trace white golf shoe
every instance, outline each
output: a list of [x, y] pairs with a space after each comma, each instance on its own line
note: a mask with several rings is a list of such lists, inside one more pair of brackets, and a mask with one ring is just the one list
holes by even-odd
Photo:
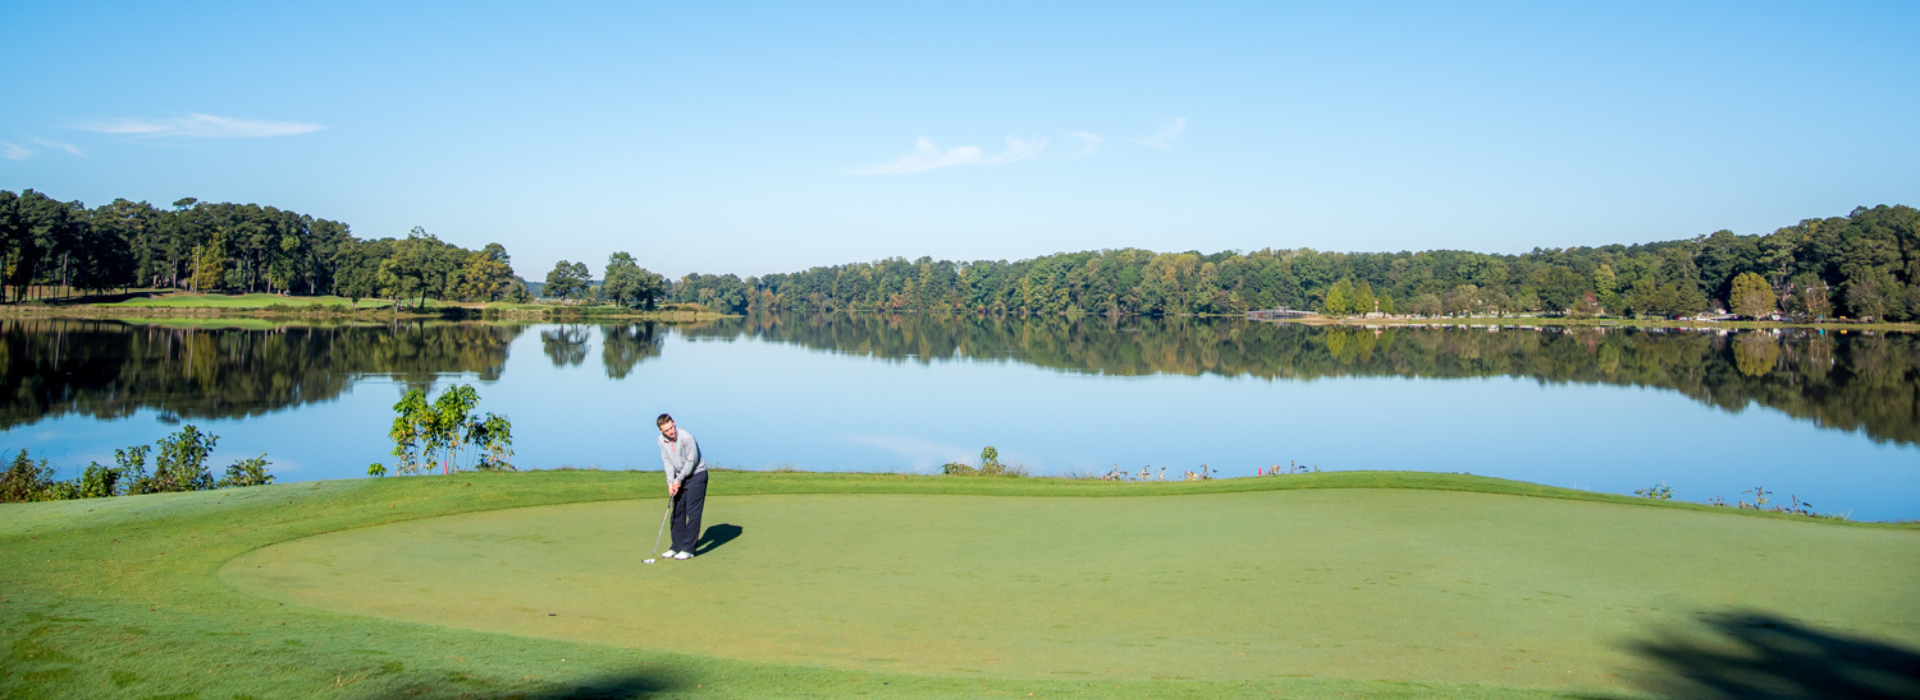
[[674, 553], [671, 558], [678, 560], [687, 560], [693, 557], [691, 553], [682, 551]]
[[675, 558], [678, 552], [670, 549], [663, 552], [660, 556], [661, 558], [670, 559]]

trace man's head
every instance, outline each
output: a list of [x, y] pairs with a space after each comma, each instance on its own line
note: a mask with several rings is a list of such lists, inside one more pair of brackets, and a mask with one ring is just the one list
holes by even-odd
[[668, 413], [661, 413], [656, 420], [656, 424], [660, 432], [667, 440], [672, 441], [677, 440], [677, 431], [674, 420]]

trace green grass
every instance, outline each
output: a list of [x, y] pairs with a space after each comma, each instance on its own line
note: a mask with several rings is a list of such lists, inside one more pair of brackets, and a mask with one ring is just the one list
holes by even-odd
[[[149, 307], [178, 308], [257, 309], [270, 306], [303, 307], [322, 305], [335, 305], [350, 306], [352, 301], [346, 297], [328, 296], [282, 296], [274, 294], [258, 293], [237, 295], [176, 293], [157, 296], [137, 298], [102, 306], [137, 308]], [[370, 302], [377, 304], [379, 300], [362, 299], [362, 306], [368, 306]]]
[[1753, 610], [1892, 647], [1920, 645], [1919, 532], [1912, 525], [1846, 524], [1578, 492], [1494, 479], [1439, 474], [1339, 473], [1167, 484], [795, 473], [715, 473], [707, 523], [740, 526], [740, 537], [691, 562], [640, 565], [660, 516], [659, 474], [567, 471], [301, 483], [218, 492], [0, 506], [0, 697], [531, 697], [1209, 697], [1523, 697], [1637, 694], [1679, 677], [1634, 646], [1699, 638], [1703, 624]]

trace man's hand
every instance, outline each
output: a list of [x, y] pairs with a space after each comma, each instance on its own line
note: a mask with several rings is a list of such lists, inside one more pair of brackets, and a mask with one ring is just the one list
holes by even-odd
[[669, 494], [670, 498], [677, 497], [677, 495], [681, 485], [679, 482], [669, 482]]

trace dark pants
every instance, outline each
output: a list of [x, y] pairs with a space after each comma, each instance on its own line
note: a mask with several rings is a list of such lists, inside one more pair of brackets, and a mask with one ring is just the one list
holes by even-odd
[[708, 473], [704, 470], [695, 473], [682, 482], [678, 496], [674, 498], [672, 510], [672, 550], [679, 552], [693, 553], [701, 532], [701, 524], [708, 478]]

